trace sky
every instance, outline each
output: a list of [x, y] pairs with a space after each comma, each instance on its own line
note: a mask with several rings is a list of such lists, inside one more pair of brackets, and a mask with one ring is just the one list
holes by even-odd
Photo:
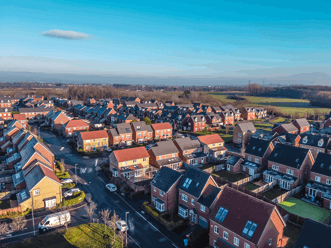
[[267, 1], [263, 0], [229, 1], [220, 0], [216, 1], [177, 1], [104, 1], [97, 0], [91, 1], [81, 0], [71, 1], [65, 0], [19, 1], [9, 1], [0, 7], [0, 71], [21, 72], [83, 74], [81, 75], [164, 77], [214, 77], [271, 78], [284, 77], [304, 73], [324, 73], [331, 77], [330, 57], [331, 35], [331, 0], [304, 1]]

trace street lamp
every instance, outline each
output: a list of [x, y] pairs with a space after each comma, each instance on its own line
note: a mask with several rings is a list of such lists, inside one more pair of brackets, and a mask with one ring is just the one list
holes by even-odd
[[128, 228], [127, 215], [129, 212], [126, 212], [125, 214], [125, 218], [126, 222], [125, 220], [127, 226], [126, 231], [126, 247], [127, 245], [127, 232]]
[[76, 186], [77, 184], [77, 179], [76, 166], [78, 164], [75, 164], [75, 174]]
[[32, 212], [33, 226], [33, 232], [35, 236], [35, 230], [34, 217], [33, 206], [33, 202], [31, 206], [32, 208]]

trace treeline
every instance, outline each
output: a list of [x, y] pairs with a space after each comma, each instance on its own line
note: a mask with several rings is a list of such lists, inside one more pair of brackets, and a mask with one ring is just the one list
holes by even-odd
[[315, 95], [313, 95], [310, 99], [310, 101], [311, 105], [316, 106], [327, 108], [331, 108], [331, 92], [325, 91], [323, 92], [319, 92]]

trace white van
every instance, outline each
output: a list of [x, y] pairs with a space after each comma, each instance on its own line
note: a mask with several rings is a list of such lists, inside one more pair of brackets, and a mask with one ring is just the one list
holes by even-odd
[[42, 231], [44, 231], [44, 232], [50, 229], [56, 228], [70, 223], [71, 219], [71, 216], [69, 212], [67, 211], [62, 211], [64, 212], [60, 212], [48, 215], [38, 224], [38, 228]]

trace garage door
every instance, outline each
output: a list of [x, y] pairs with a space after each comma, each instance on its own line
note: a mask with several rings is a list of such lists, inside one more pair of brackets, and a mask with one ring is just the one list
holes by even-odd
[[199, 223], [203, 228], [207, 229], [208, 227], [207, 228], [207, 223], [206, 219], [200, 216], [199, 219]]

